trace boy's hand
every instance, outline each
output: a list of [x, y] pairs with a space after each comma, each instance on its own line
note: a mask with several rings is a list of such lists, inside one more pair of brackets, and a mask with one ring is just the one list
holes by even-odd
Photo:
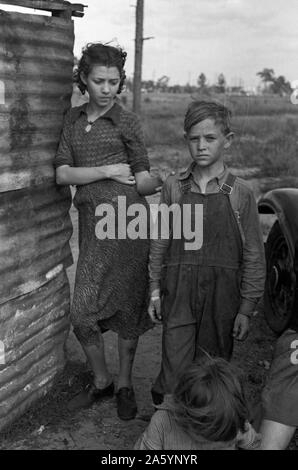
[[235, 319], [234, 323], [233, 332], [233, 336], [236, 340], [243, 341], [247, 338], [249, 330], [250, 324], [250, 320], [248, 316], [242, 314], [238, 314]]
[[161, 301], [159, 293], [155, 294], [154, 291], [151, 296], [148, 309], [148, 313], [152, 321], [153, 322], [158, 324], [162, 323], [161, 306]]

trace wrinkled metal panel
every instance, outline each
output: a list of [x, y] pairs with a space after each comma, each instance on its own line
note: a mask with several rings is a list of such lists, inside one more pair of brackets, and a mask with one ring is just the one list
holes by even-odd
[[7, 192], [0, 194], [0, 258], [1, 262], [0, 271], [0, 305], [9, 300], [32, 291], [48, 281], [72, 262], [68, 241], [72, 233], [72, 227], [69, 223], [69, 189], [63, 187], [59, 190], [52, 186], [47, 187], [37, 186], [33, 188]]
[[54, 174], [52, 162], [60, 135], [63, 118], [63, 113], [68, 106], [72, 91], [73, 46], [74, 36], [72, 22], [60, 18], [4, 12], [0, 10], [0, 80], [3, 91], [0, 101], [0, 192], [18, 189], [38, 184], [53, 182]]
[[0, 332], [0, 340], [4, 346], [4, 356], [5, 364], [0, 365], [0, 429], [10, 422], [24, 411], [32, 402], [41, 397], [50, 389], [53, 380], [58, 371], [64, 366], [64, 353], [63, 348], [69, 329], [69, 321], [67, 315], [69, 311], [69, 286], [65, 271], [62, 271], [59, 275], [40, 288], [28, 294], [17, 298], [0, 306], [1, 327]]
[[70, 105], [72, 88], [73, 46], [73, 21], [54, 17], [6, 12], [0, 10], [0, 349], [4, 344], [5, 364], [1, 365], [1, 350], [0, 355], [0, 428], [20, 414], [39, 397], [48, 391], [57, 372], [64, 364], [63, 348], [69, 327], [69, 287], [64, 268], [71, 264], [72, 260], [69, 244], [72, 228], [69, 212], [71, 201], [69, 188], [59, 188], [55, 183], [53, 161], [60, 137], [64, 112]]
[[68, 212], [71, 200], [70, 191], [59, 189], [55, 183], [53, 161], [61, 133], [64, 110], [69, 107], [72, 89], [73, 45], [73, 21], [57, 18], [6, 12], [0, 11], [0, 83], [2, 83], [2, 102], [0, 108], [0, 253], [1, 260], [0, 273], [0, 304], [16, 296], [37, 288], [48, 280], [47, 275], [62, 264], [67, 267], [71, 262], [71, 255], [68, 241], [72, 232], [71, 221]]

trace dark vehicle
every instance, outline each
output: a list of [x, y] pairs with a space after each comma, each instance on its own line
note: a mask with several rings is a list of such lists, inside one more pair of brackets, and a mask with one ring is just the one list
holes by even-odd
[[258, 204], [259, 214], [275, 214], [277, 218], [269, 233], [266, 244], [267, 274], [265, 289], [264, 302], [265, 317], [269, 325], [275, 332], [280, 333], [287, 327], [293, 315], [298, 315], [298, 313], [294, 307], [294, 302], [296, 286], [296, 276], [298, 273], [298, 189], [290, 188], [285, 189], [276, 189], [268, 192], [261, 198]]

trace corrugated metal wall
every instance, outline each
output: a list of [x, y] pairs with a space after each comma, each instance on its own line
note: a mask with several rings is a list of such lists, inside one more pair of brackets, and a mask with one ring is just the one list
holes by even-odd
[[0, 7], [0, 428], [7, 424], [39, 397], [47, 392], [57, 371], [64, 365], [63, 346], [69, 330], [69, 287], [64, 268], [72, 263], [72, 259], [68, 241], [73, 231], [68, 213], [71, 201], [69, 188], [57, 188], [54, 178], [53, 160], [59, 139], [65, 110], [69, 106], [72, 88], [73, 46], [74, 37], [72, 21], [56, 17], [4, 12]]

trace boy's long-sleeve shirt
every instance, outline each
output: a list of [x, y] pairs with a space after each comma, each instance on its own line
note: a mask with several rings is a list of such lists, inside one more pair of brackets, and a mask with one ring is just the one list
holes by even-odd
[[[231, 205], [237, 221], [243, 244], [243, 256], [241, 268], [241, 281], [240, 288], [241, 302], [239, 312], [248, 316], [252, 314], [257, 303], [263, 293], [266, 274], [266, 268], [263, 239], [260, 226], [258, 212], [256, 202], [252, 191], [243, 180], [237, 177], [230, 197]], [[172, 175], [168, 177], [163, 186], [161, 194], [160, 202], [169, 206], [180, 201], [182, 195], [179, 181], [189, 179], [191, 184], [191, 191], [201, 193], [200, 187], [195, 180], [193, 173], [194, 163], [192, 163], [187, 170], [177, 175]], [[151, 292], [160, 288], [161, 273], [165, 255], [167, 251], [170, 241], [170, 237], [167, 239], [160, 238], [151, 240], [151, 244], [149, 265], [150, 287]], [[209, 181], [206, 188], [206, 193], [216, 193], [227, 178], [228, 170], [227, 168], [217, 177]]]

